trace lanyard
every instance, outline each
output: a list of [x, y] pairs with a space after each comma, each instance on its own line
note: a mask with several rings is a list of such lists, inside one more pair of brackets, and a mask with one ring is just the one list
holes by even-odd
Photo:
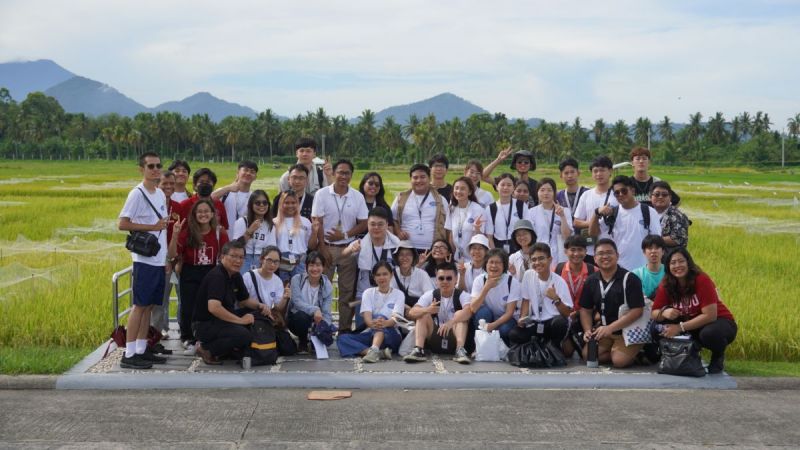
[[417, 205], [418, 214], [420, 222], [420, 228], [422, 225], [422, 209], [430, 193], [430, 190], [427, 191], [421, 202], [419, 201], [418, 196], [417, 194], [414, 194]]
[[[510, 240], [511, 239], [511, 235], [510, 224], [512, 212], [513, 199], [509, 202], [508, 207], [508, 213], [506, 217], [506, 240]], [[502, 204], [499, 206], [502, 207]]]
[[605, 299], [607, 294], [610, 290], [615, 281], [613, 279], [603, 288], [603, 282], [602, 277], [600, 277], [600, 292], [602, 300], [601, 303], [601, 319], [603, 326], [607, 326], [607, 320], [605, 314]]
[[[291, 218], [293, 223], [292, 222], [292, 226], [288, 231], [288, 241], [289, 249], [290, 253], [295, 254], [294, 249], [294, 232], [295, 234], [294, 225], [294, 218]], [[284, 227], [286, 227], [286, 224], [284, 220]]]
[[[456, 207], [455, 209], [458, 214], [460, 220], [457, 222], [458, 226], [457, 230], [458, 230], [457, 234], [459, 241], [459, 245], [463, 234], [463, 226], [466, 219], [468, 215], [468, 211], [469, 205], [464, 208]], [[463, 209], [463, 214], [461, 213]]]
[[335, 201], [338, 214], [338, 220], [337, 227], [341, 232], [342, 222], [342, 218], [344, 207], [345, 209], [347, 198], [346, 200], [347, 194], [342, 197], [342, 204], [340, 208], [339, 203], [336, 193], [332, 190], [332, 194]]
[[574, 302], [578, 300], [578, 295], [585, 281], [585, 277], [583, 277], [581, 273], [578, 273], [577, 278], [577, 285], [570, 270], [567, 264], [567, 279], [571, 295]]
[[542, 290], [542, 280], [537, 276], [536, 283], [538, 293], [539, 293], [537, 305], [538, 307], [538, 311], [537, 320], [541, 320], [545, 295], [545, 293], [549, 284], [552, 279], [552, 275], [550, 272], [548, 275], [548, 279], [544, 281], [545, 288], [546, 289]]
[[371, 251], [372, 249], [373, 261], [373, 267], [377, 262], [386, 260], [387, 250], [384, 248], [381, 249], [380, 257], [376, 252], [373, 244]]

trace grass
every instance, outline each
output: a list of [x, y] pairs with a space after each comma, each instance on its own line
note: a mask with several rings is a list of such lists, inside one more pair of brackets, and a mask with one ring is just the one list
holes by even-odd
[[[40, 162], [0, 161], [0, 373], [60, 373], [106, 339], [112, 328], [110, 275], [130, 265], [130, 257], [123, 249], [124, 234], [116, 230], [116, 218], [130, 188], [141, 180], [133, 162]], [[789, 170], [709, 169], [696, 167], [656, 168], [653, 172], [670, 182], [683, 198], [683, 208], [695, 222], [690, 231], [689, 247], [699, 264], [711, 275], [739, 325], [739, 334], [728, 354], [732, 373], [798, 373], [792, 364], [800, 363], [800, 322], [796, 304], [800, 291], [796, 280], [800, 270], [800, 207], [792, 202], [800, 196], [800, 177]], [[405, 168], [380, 169], [387, 187], [389, 201], [409, 184]], [[275, 193], [281, 170], [263, 167], [254, 186]], [[233, 180], [235, 165], [191, 163], [195, 169], [206, 165], [216, 171], [221, 185]], [[556, 167], [547, 166], [538, 168], [536, 177], [550, 176], [558, 179]], [[365, 171], [358, 170], [352, 184], [356, 185]], [[451, 168], [451, 180], [461, 168]], [[590, 184], [588, 174], [584, 173], [584, 184]]]
[[800, 377], [800, 363], [795, 362], [773, 361], [728, 360], [725, 365], [725, 369], [730, 375], [739, 376], [774, 377]]

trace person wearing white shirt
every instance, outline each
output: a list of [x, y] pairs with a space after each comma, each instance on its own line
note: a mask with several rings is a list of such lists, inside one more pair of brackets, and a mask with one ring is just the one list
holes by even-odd
[[468, 246], [473, 235], [485, 233], [484, 208], [479, 205], [474, 194], [474, 186], [468, 177], [461, 177], [454, 182], [450, 209], [450, 213], [445, 222], [448, 238], [454, 250], [454, 259], [457, 263], [470, 261]]
[[538, 242], [546, 243], [553, 251], [553, 270], [558, 263], [568, 261], [563, 248], [563, 243], [572, 233], [572, 225], [571, 212], [555, 202], [556, 190], [556, 183], [552, 178], [546, 177], [539, 181], [538, 197], [540, 204], [530, 210], [530, 219], [534, 227]]
[[366, 290], [363, 295], [361, 305], [361, 314], [367, 329], [360, 333], [346, 334], [337, 338], [337, 343], [341, 356], [348, 357], [359, 355], [363, 356], [362, 361], [368, 363], [378, 362], [382, 358], [391, 360], [391, 354], [397, 352], [402, 339], [396, 325], [395, 316], [403, 316], [405, 302], [402, 292], [397, 289], [391, 287], [392, 267], [388, 261], [379, 261], [373, 268], [371, 272], [377, 285]]
[[502, 248], [508, 254], [512, 253], [517, 250], [511, 241], [512, 227], [517, 220], [528, 218], [528, 205], [521, 201], [512, 198], [515, 180], [511, 174], [505, 173], [499, 176], [497, 180], [497, 190], [499, 194], [499, 200], [487, 206], [485, 212], [487, 218], [485, 231], [490, 243], [490, 248]]
[[409, 171], [411, 179], [411, 189], [400, 193], [395, 199], [391, 208], [394, 221], [394, 233], [402, 240], [410, 240], [419, 252], [428, 250], [436, 239], [446, 240], [445, 225], [449, 210], [445, 199], [430, 184], [430, 169], [425, 164], [414, 164]]
[[488, 332], [498, 329], [504, 341], [508, 344], [508, 334], [514, 327], [517, 307], [521, 297], [519, 281], [508, 273], [508, 257], [502, 249], [492, 249], [487, 253], [486, 274], [475, 279], [472, 289], [472, 299], [470, 303], [470, 310], [474, 311], [473, 326], [477, 329], [480, 319], [486, 320]]
[[531, 258], [533, 268], [525, 273], [522, 284], [522, 293], [521, 316], [509, 336], [510, 343], [519, 344], [529, 342], [534, 335], [550, 340], [557, 348], [561, 349], [561, 342], [566, 335], [568, 324], [567, 319], [573, 308], [573, 303], [567, 283], [558, 275], [550, 271], [552, 257], [550, 247], [544, 243], [537, 243], [533, 246]]
[[336, 162], [333, 167], [335, 181], [332, 185], [319, 190], [315, 195], [312, 210], [312, 219], [320, 222], [318, 239], [320, 250], [331, 264], [326, 268], [326, 276], [331, 280], [335, 270], [338, 274], [339, 300], [339, 332], [343, 334], [352, 331], [353, 311], [350, 305], [353, 300], [358, 269], [356, 257], [343, 255], [343, 250], [354, 240], [356, 235], [365, 231], [368, 211], [363, 195], [349, 185], [355, 168], [350, 161], [342, 159]]
[[[362, 300], [363, 293], [371, 287], [377, 286], [373, 276], [373, 270], [378, 262], [385, 261], [393, 265], [393, 255], [400, 241], [397, 237], [387, 231], [390, 211], [380, 205], [369, 211], [367, 222], [367, 233], [362, 239], [354, 241], [341, 253], [345, 256], [356, 255], [359, 272], [355, 296], [357, 302]], [[356, 330], [360, 330], [364, 323], [360, 311], [359, 305], [354, 305], [355, 312]]]
[[[333, 169], [327, 159], [322, 168], [318, 167], [314, 161], [316, 156], [317, 144], [315, 140], [307, 137], [301, 137], [296, 141], [294, 146], [298, 164], [305, 166], [308, 177], [307, 183], [305, 187], [305, 193], [313, 195], [319, 190], [331, 184], [331, 179], [334, 179]], [[287, 191], [290, 187], [290, 171], [286, 171], [279, 179], [279, 187], [281, 191]]]
[[617, 199], [613, 197], [610, 183], [613, 167], [611, 159], [606, 156], [599, 156], [593, 160], [590, 166], [592, 177], [596, 184], [594, 188], [584, 192], [579, 198], [574, 215], [574, 227], [576, 231], [581, 233], [587, 241], [587, 263], [594, 263], [594, 242], [601, 238], [606, 238], [609, 236], [604, 236], [590, 235], [589, 226], [592, 218], [598, 209], [607, 206], [612, 207], [618, 205]]
[[647, 260], [641, 250], [641, 244], [644, 238], [649, 235], [661, 235], [661, 227], [657, 213], [652, 207], [637, 202], [635, 198], [634, 183], [631, 177], [621, 175], [614, 178], [612, 185], [614, 196], [620, 205], [613, 208], [607, 206], [599, 209], [590, 222], [590, 233], [597, 233], [610, 236], [616, 244], [619, 252], [618, 265], [628, 270], [632, 270], [646, 264]]
[[165, 268], [167, 256], [167, 235], [166, 228], [170, 219], [167, 213], [165, 194], [158, 187], [161, 176], [162, 165], [158, 155], [150, 151], [141, 155], [138, 160], [139, 170], [143, 177], [142, 182], [129, 192], [127, 199], [119, 215], [119, 230], [129, 232], [148, 232], [157, 237], [160, 248], [154, 256], [146, 256], [131, 252], [133, 263], [133, 305], [128, 318], [125, 353], [120, 363], [120, 367], [135, 369], [150, 369], [154, 363], [164, 364], [166, 360], [147, 351], [147, 335], [150, 323], [150, 315], [154, 306], [161, 305], [165, 283]]
[[475, 188], [475, 196], [479, 204], [484, 208], [495, 201], [492, 194], [486, 190], [480, 187], [483, 170], [483, 166], [481, 162], [477, 160], [471, 160], [466, 163], [464, 175], [471, 179]]
[[405, 315], [408, 319], [408, 313], [423, 294], [434, 289], [434, 284], [426, 272], [416, 266], [418, 255], [412, 244], [408, 241], [401, 241], [398, 245], [393, 258], [397, 265], [394, 269], [391, 283], [392, 287], [401, 290], [405, 297]]
[[485, 265], [486, 255], [489, 250], [488, 238], [482, 234], [477, 234], [471, 237], [468, 249], [472, 261], [457, 264], [458, 274], [458, 289], [471, 293], [472, 286], [476, 278], [485, 274]]
[[[249, 197], [251, 186], [257, 177], [258, 167], [255, 162], [246, 160], [239, 163], [237, 170], [236, 178], [233, 183], [222, 187], [214, 191], [211, 196], [215, 200], [219, 199], [223, 203], [227, 216], [228, 224], [234, 224], [239, 218], [247, 215]], [[229, 240], [235, 239], [234, 235], [233, 226], [228, 230]]]
[[245, 215], [237, 219], [232, 228], [231, 240], [241, 238], [245, 243], [245, 259], [241, 269], [243, 274], [260, 266], [260, 256], [263, 249], [276, 244], [276, 236], [272, 216], [270, 212], [270, 202], [266, 192], [260, 189], [253, 192], [248, 199]]
[[509, 256], [509, 265], [508, 267], [509, 273], [521, 282], [525, 272], [531, 268], [530, 261], [530, 250], [537, 239], [536, 233], [530, 220], [522, 219], [517, 221], [514, 225], [512, 236], [512, 242], [520, 249]]
[[275, 246], [268, 246], [263, 249], [260, 256], [261, 264], [259, 268], [249, 271], [242, 276], [250, 298], [256, 299], [267, 306], [269, 312], [268, 316], [272, 321], [275, 328], [282, 329], [286, 326], [284, 318], [290, 297], [291, 291], [289, 287], [285, 287], [282, 281], [276, 273], [280, 260], [280, 250]]
[[274, 220], [275, 228], [276, 244], [281, 253], [281, 262], [278, 274], [285, 284], [295, 275], [305, 273], [304, 259], [309, 250], [315, 250], [318, 246], [319, 229], [320, 225], [319, 220], [312, 223], [300, 214], [300, 202], [297, 191], [290, 189], [279, 194], [278, 200], [277, 215]]
[[474, 348], [474, 340], [468, 338], [471, 333], [469, 322], [472, 315], [470, 308], [470, 295], [456, 288], [456, 268], [451, 262], [439, 266], [437, 270], [437, 279], [439, 288], [426, 292], [408, 314], [410, 319], [416, 321], [415, 331], [415, 346], [409, 354], [404, 357], [404, 361], [409, 363], [427, 361], [426, 348], [434, 353], [447, 354], [454, 354], [454, 361], [463, 364], [467, 364], [471, 362], [467, 352], [466, 346], [470, 345]]

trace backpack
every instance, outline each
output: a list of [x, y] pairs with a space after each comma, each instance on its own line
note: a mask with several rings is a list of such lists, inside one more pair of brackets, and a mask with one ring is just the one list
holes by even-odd
[[278, 356], [276, 332], [271, 322], [266, 318], [259, 315], [255, 315], [255, 322], [249, 327], [253, 338], [250, 346], [247, 350], [246, 355], [250, 357], [252, 366], [267, 365], [272, 365], [276, 364]]
[[[454, 310], [459, 311], [463, 308], [460, 300], [460, 295], [464, 292], [457, 288], [454, 291], [453, 300]], [[441, 302], [442, 296], [440, 291], [438, 288], [433, 290], [433, 299], [437, 301]]]
[[[612, 207], [612, 213], [604, 218], [603, 219], [606, 224], [608, 228], [608, 234], [613, 237], [613, 230], [620, 207], [618, 205]], [[645, 231], [649, 233], [650, 221], [650, 210], [649, 206], [643, 203], [639, 203], [643, 218], [643, 224]]]
[[[497, 202], [492, 202], [489, 206], [493, 224], [495, 224], [498, 210]], [[523, 212], [524, 202], [515, 199], [517, 214], [520, 219], [524, 219]], [[509, 227], [513, 227], [513, 224], [509, 224]]]

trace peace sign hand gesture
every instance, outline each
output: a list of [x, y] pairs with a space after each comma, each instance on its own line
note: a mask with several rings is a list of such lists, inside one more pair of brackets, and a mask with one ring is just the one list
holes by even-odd
[[173, 226], [173, 236], [175, 236], [179, 235], [182, 228], [186, 221], [186, 218], [183, 219], [175, 222]]

